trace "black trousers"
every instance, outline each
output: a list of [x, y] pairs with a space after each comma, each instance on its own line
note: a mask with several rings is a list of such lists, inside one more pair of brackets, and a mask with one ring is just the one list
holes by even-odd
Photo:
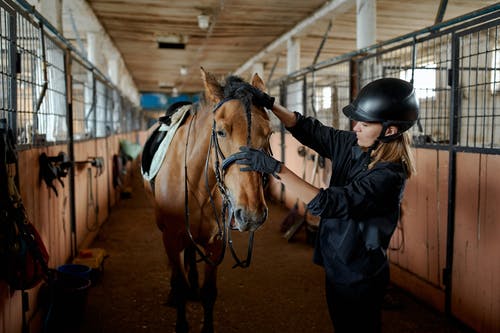
[[335, 333], [381, 333], [381, 322], [382, 304], [384, 296], [389, 280], [389, 267], [386, 267], [374, 278], [351, 285], [330, 283], [326, 278], [326, 295], [330, 317], [333, 324]]

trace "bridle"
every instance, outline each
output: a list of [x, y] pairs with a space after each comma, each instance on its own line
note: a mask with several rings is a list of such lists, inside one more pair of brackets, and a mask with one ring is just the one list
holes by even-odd
[[[228, 244], [233, 258], [235, 261], [233, 268], [239, 267], [246, 268], [250, 265], [252, 256], [254, 236], [254, 231], [249, 231], [249, 236], [246, 259], [240, 260], [234, 249], [231, 234], [230, 222], [233, 217], [233, 211], [224, 181], [225, 171], [237, 160], [236, 153], [231, 155], [226, 158], [220, 147], [217, 135], [215, 118], [213, 121], [209, 145], [204, 169], [206, 190], [209, 194], [209, 199], [213, 209], [218, 228], [217, 239], [222, 241], [222, 247], [221, 252], [217, 259], [213, 260], [199, 248], [190, 232], [188, 198], [187, 173], [187, 150], [190, 132], [194, 117], [189, 126], [186, 144], [185, 163], [185, 217], [187, 233], [195, 248], [203, 261], [213, 266], [219, 265], [222, 261], [225, 255], [226, 243]], [[212, 148], [214, 151], [214, 169], [217, 187], [222, 197], [222, 208], [219, 216], [209, 183], [208, 171], [210, 167]], [[212, 110], [213, 115], [225, 102], [236, 98], [226, 98], [217, 103]], [[250, 146], [250, 132], [248, 135], [247, 145]]]

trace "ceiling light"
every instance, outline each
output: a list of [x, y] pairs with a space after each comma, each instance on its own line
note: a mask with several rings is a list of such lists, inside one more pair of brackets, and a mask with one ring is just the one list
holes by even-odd
[[200, 29], [205, 30], [209, 27], [210, 20], [210, 16], [203, 13], [199, 15], [198, 16], [198, 25]]
[[187, 75], [188, 71], [187, 67], [185, 66], [181, 66], [180, 69], [180, 74], [183, 76]]

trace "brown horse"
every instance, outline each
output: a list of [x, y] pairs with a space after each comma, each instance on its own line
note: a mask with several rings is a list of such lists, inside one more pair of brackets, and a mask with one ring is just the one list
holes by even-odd
[[[172, 269], [170, 300], [177, 310], [176, 332], [187, 332], [186, 305], [187, 296], [198, 291], [198, 275], [195, 262], [196, 252], [205, 260], [204, 280], [199, 293], [204, 310], [203, 333], [213, 332], [213, 310], [217, 294], [216, 278], [217, 266], [222, 260], [230, 229], [251, 232], [249, 250], [254, 231], [266, 220], [268, 212], [263, 189], [263, 175], [256, 172], [243, 172], [231, 157], [243, 146], [268, 150], [271, 131], [269, 118], [265, 110], [252, 104], [252, 91], [264, 89], [264, 85], [257, 73], [253, 76], [251, 85], [237, 77], [229, 76], [223, 86], [212, 75], [201, 68], [201, 74], [205, 88], [205, 100], [192, 106], [190, 113], [179, 127], [172, 141], [152, 186], [149, 181], [144, 183], [154, 196], [156, 222], [162, 232], [164, 246]], [[239, 266], [248, 265], [250, 254], [245, 262], [236, 261]]]

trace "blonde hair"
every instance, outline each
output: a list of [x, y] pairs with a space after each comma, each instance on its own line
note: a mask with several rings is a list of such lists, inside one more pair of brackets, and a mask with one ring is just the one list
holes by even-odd
[[401, 136], [394, 140], [386, 143], [380, 142], [376, 149], [371, 152], [372, 161], [367, 168], [371, 169], [379, 162], [387, 162], [402, 163], [406, 172], [407, 178], [409, 178], [416, 173], [415, 162], [411, 146], [412, 141], [411, 136], [408, 132], [404, 132]]

